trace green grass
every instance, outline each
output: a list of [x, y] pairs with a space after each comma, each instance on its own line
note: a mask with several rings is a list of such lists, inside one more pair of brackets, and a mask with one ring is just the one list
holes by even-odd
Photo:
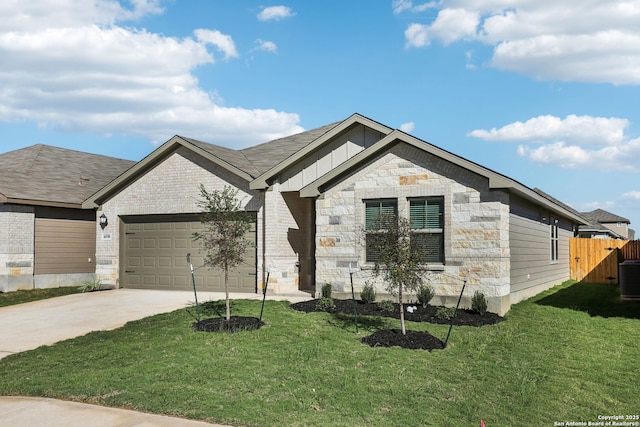
[[[267, 325], [257, 331], [229, 334], [193, 332], [189, 327], [194, 318], [185, 309], [132, 322], [119, 330], [94, 333], [54, 345], [6, 357], [0, 364], [0, 395], [30, 395], [63, 398], [234, 425], [263, 426], [478, 426], [481, 418], [490, 426], [551, 426], [556, 421], [597, 421], [597, 415], [637, 414], [640, 397], [637, 376], [640, 335], [639, 302], [618, 303], [616, 286], [569, 283], [513, 307], [502, 323], [480, 328], [454, 327], [447, 350], [430, 352], [395, 348], [371, 348], [360, 343], [360, 338], [379, 327], [399, 327], [397, 319], [359, 318], [360, 334], [355, 334], [352, 318], [324, 313], [307, 314], [290, 309], [287, 302], [267, 301], [264, 316]], [[255, 316], [260, 313], [260, 301], [233, 300], [233, 314]], [[410, 330], [425, 330], [444, 339], [448, 326], [407, 322]]]
[[57, 288], [36, 289], [24, 290], [20, 290], [4, 293], [0, 293], [0, 307], [2, 307], [51, 298], [82, 292], [79, 287], [59, 287]]

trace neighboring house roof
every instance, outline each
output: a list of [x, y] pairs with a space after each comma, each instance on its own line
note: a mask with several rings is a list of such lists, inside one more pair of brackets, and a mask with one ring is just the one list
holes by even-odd
[[74, 208], [80, 208], [84, 200], [135, 164], [131, 161], [39, 144], [0, 154], [0, 202], [7, 203]]
[[585, 212], [581, 213], [581, 215], [595, 222], [600, 223], [618, 223], [618, 222], [630, 224], [630, 220], [626, 218], [619, 216], [609, 212], [602, 209], [596, 209], [590, 212]]
[[542, 195], [514, 180], [398, 130], [394, 130], [359, 114], [354, 114], [345, 120], [241, 150], [234, 150], [176, 135], [118, 178], [101, 189], [84, 202], [83, 207], [97, 207], [111, 196], [179, 148], [186, 147], [249, 182], [251, 189], [265, 189], [269, 187], [273, 178], [289, 167], [322, 147], [326, 142], [355, 126], [363, 125], [380, 133], [381, 139], [305, 187], [299, 193], [304, 197], [314, 197], [321, 193], [323, 187], [339, 179], [362, 162], [382, 153], [396, 144], [403, 142], [416, 147], [488, 178], [490, 189], [506, 189], [515, 193], [522, 197], [559, 213], [580, 224], [587, 222], [577, 212]]

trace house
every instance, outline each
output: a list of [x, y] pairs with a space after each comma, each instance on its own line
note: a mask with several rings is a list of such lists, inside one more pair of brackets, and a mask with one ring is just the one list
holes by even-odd
[[597, 237], [600, 235], [609, 235], [609, 238], [618, 238], [627, 240], [633, 238], [634, 231], [629, 228], [630, 220], [601, 209], [596, 209], [589, 212], [583, 212], [580, 214], [589, 221], [592, 227], [580, 227], [580, 237], [597, 227], [601, 230], [600, 233], [590, 233], [593, 235], [591, 236], [584, 235], [584, 237]]
[[134, 162], [38, 144], [29, 147], [0, 154], [0, 292], [22, 289], [53, 287], [78, 284], [95, 277], [95, 244], [96, 224], [95, 209], [81, 209], [83, 201], [134, 164]]
[[[191, 254], [195, 268], [201, 266], [204, 254], [190, 236], [199, 229], [198, 187], [202, 183], [209, 190], [232, 186], [238, 190], [244, 209], [251, 213], [255, 225], [248, 238], [255, 243], [243, 266], [231, 275], [231, 289], [240, 292], [258, 292], [269, 274], [268, 292], [284, 294], [301, 290], [317, 294], [324, 283], [332, 283], [334, 295], [350, 295], [349, 269], [354, 270], [354, 286], [357, 293], [371, 280], [372, 255], [366, 251], [366, 217], [390, 210], [413, 220], [417, 238], [433, 249], [425, 262], [430, 269], [429, 278], [437, 293], [435, 303], [456, 304], [464, 278], [469, 284], [462, 303], [468, 305], [475, 289], [485, 293], [491, 311], [503, 314], [514, 303], [569, 279], [569, 240], [583, 219], [562, 205], [509, 178], [403, 132], [355, 113], [347, 119], [322, 127], [241, 150], [234, 150], [179, 136], [175, 136], [82, 203], [84, 208], [94, 208], [108, 219], [108, 227], [96, 231], [96, 275], [105, 282], [128, 288], [190, 289], [191, 279], [186, 254]], [[200, 268], [196, 273], [197, 286], [204, 290], [222, 290], [221, 277], [217, 271]], [[384, 293], [383, 283], [373, 281], [379, 293]]]

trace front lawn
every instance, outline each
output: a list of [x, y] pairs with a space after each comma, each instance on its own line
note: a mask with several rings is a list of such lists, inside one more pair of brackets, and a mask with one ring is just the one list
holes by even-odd
[[[598, 298], [588, 298], [593, 286], [569, 283], [513, 307], [501, 323], [480, 327], [454, 326], [448, 349], [429, 351], [394, 348], [372, 348], [360, 342], [360, 338], [381, 328], [398, 327], [398, 320], [384, 317], [359, 318], [360, 334], [356, 334], [351, 316], [325, 313], [305, 313], [291, 309], [288, 303], [267, 301], [264, 314], [265, 326], [256, 331], [232, 334], [192, 332], [193, 317], [185, 309], [132, 322], [120, 329], [107, 332], [95, 332], [79, 338], [4, 358], [0, 364], [0, 395], [31, 395], [61, 398], [172, 415], [238, 426], [478, 426], [482, 418], [488, 426], [553, 426], [555, 422], [598, 421], [598, 415], [638, 415], [640, 397], [637, 376], [640, 335], [639, 302], [625, 302], [618, 307], [619, 316], [607, 310], [605, 318], [591, 310], [616, 301], [616, 286], [598, 285]], [[232, 315], [258, 316], [260, 301], [233, 300]], [[449, 326], [426, 323], [407, 322], [408, 329], [426, 331], [444, 340]]]
[[0, 293], [0, 307], [8, 306], [45, 299], [82, 292], [80, 288], [76, 286], [77, 287], [63, 287], [39, 289], [20, 290], [4, 293]]

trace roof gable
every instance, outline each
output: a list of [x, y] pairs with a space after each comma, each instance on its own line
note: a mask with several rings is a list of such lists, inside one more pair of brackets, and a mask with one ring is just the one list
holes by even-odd
[[373, 129], [383, 134], [391, 133], [392, 129], [356, 113], [341, 122], [322, 128], [318, 128], [318, 131], [324, 131], [313, 140], [283, 160], [277, 163], [263, 173], [250, 183], [250, 189], [264, 189], [268, 187], [271, 179], [289, 167], [300, 161], [332, 139], [353, 126], [360, 124]]
[[560, 205], [555, 203], [526, 186], [510, 178], [426, 142], [398, 130], [394, 130], [385, 137], [372, 146], [361, 152], [312, 183], [301, 189], [300, 193], [302, 197], [317, 197], [323, 192], [323, 188], [339, 180], [353, 169], [375, 157], [384, 153], [396, 144], [403, 143], [408, 144], [477, 174], [487, 178], [491, 189], [504, 189], [511, 191], [528, 200], [551, 209], [581, 224], [586, 222], [579, 214]]
[[22, 204], [79, 208], [84, 200], [135, 164], [135, 162], [106, 156], [88, 153], [40, 144], [1, 154], [0, 155], [0, 201], [4, 202]]

